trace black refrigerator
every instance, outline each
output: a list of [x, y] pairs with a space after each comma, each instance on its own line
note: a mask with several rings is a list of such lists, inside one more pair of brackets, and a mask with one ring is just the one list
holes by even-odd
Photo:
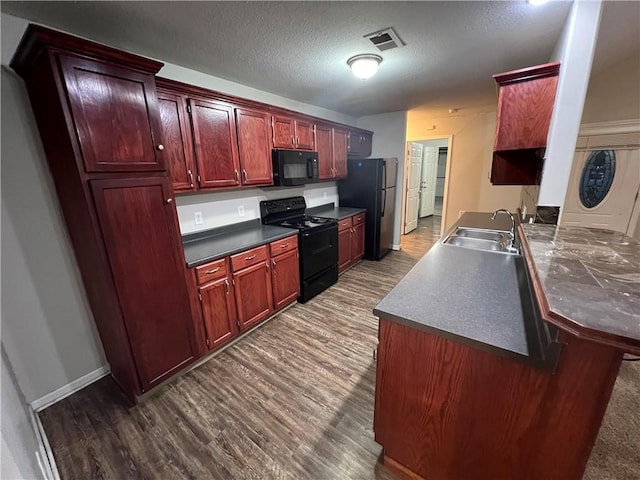
[[365, 251], [364, 258], [370, 260], [379, 260], [387, 254], [392, 247], [393, 239], [396, 189], [396, 182], [398, 166], [398, 158], [380, 158], [376, 159], [348, 159], [348, 178], [338, 182], [339, 194], [339, 204], [343, 207], [351, 207], [366, 208], [365, 241]]

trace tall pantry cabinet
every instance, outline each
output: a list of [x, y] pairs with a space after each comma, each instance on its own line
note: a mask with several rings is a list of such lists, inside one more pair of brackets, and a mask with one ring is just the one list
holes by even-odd
[[173, 196], [162, 142], [160, 117], [154, 75], [162, 67], [161, 63], [30, 24], [11, 63], [11, 67], [24, 79], [85, 288], [113, 377], [131, 397], [142, 394], [194, 360], [198, 355], [185, 275], [185, 265]]

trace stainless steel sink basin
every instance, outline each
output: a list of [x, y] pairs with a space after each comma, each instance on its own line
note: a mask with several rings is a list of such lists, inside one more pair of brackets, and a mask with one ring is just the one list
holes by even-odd
[[458, 227], [454, 233], [455, 236], [473, 238], [487, 240], [491, 240], [503, 243], [508, 240], [508, 235], [504, 232], [494, 230], [474, 229], [470, 228]]
[[508, 232], [496, 230], [474, 228], [458, 227], [449, 236], [444, 239], [442, 243], [464, 248], [479, 250], [491, 251], [501, 253], [519, 255], [520, 253], [518, 248], [510, 248], [510, 237]]
[[502, 243], [496, 240], [476, 238], [460, 236], [449, 236], [444, 242], [445, 244], [474, 249], [494, 251], [506, 251], [506, 250]]

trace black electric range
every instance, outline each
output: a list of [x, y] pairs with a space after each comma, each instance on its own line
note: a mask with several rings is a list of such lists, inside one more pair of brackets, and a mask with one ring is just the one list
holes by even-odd
[[338, 239], [337, 220], [310, 216], [305, 216], [306, 204], [304, 197], [300, 196], [260, 202], [262, 224], [298, 229], [299, 258], [301, 291], [298, 301], [304, 303], [336, 282], [338, 277]]

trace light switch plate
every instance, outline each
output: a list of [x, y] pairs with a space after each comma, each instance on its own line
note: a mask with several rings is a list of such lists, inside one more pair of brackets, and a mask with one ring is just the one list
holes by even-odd
[[238, 216], [240, 217], [244, 217], [245, 213], [244, 206], [240, 205], [242, 206], [238, 206]]
[[202, 212], [198, 211], [197, 211], [195, 212], [194, 213], [194, 224], [197, 225], [202, 225], [203, 223], [203, 219]]

